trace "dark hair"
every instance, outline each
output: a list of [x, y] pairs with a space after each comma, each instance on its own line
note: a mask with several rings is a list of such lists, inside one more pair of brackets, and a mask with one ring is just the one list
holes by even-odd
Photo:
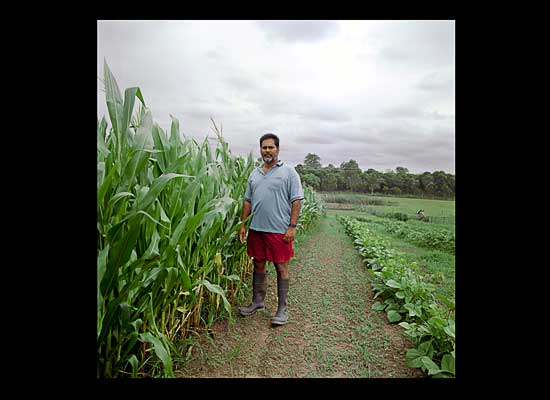
[[271, 133], [265, 133], [260, 139], [260, 147], [262, 146], [262, 142], [265, 140], [269, 139], [273, 139], [277, 148], [279, 148], [279, 139], [275, 134]]

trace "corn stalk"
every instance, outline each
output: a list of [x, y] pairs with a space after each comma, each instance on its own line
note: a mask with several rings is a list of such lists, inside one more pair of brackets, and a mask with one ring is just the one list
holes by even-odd
[[[227, 143], [219, 141], [214, 153], [206, 139], [202, 144], [180, 136], [178, 119], [172, 118], [169, 136], [154, 122], [138, 87], [126, 89], [123, 100], [114, 77], [105, 62], [104, 69], [105, 92], [111, 127], [103, 117], [97, 126], [97, 227], [98, 275], [97, 324], [98, 377], [116, 377], [135, 370], [136, 365], [143, 365], [150, 375], [173, 376], [172, 359], [179, 353], [174, 340], [180, 330], [187, 331], [209, 319], [213, 312], [230, 314], [225, 306], [218, 309], [215, 298], [228, 302], [225, 295], [232, 281], [220, 276], [243, 276], [241, 263], [246, 250], [235, 238], [240, 225], [241, 205], [247, 178], [254, 165], [252, 154], [247, 159], [231, 156]], [[216, 253], [223, 262], [225, 275], [220, 274], [216, 266]], [[132, 119], [132, 114], [136, 96], [140, 101], [141, 107]], [[142, 346], [152, 346], [151, 351], [142, 351]], [[217, 292], [212, 299], [204, 293]], [[193, 292], [193, 287], [201, 287], [197, 293]]]

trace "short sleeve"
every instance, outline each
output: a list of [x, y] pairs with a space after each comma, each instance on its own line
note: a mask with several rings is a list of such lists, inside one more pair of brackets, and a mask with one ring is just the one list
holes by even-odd
[[290, 184], [290, 201], [291, 203], [296, 200], [300, 200], [304, 199], [304, 195], [299, 174], [298, 174], [294, 168], [291, 168], [289, 180]]
[[245, 200], [251, 203], [252, 195], [252, 191], [251, 178], [249, 178], [247, 183], [245, 192], [244, 196], [244, 200]]

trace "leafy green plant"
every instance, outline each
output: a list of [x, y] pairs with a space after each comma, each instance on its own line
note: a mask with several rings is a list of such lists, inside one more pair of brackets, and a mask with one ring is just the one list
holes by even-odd
[[433, 227], [421, 230], [417, 228], [413, 228], [403, 221], [387, 221], [384, 224], [388, 232], [405, 239], [420, 246], [428, 248], [436, 249], [447, 252], [450, 254], [455, 254], [455, 235], [447, 229], [440, 229]]
[[[134, 377], [140, 369], [147, 370], [149, 375], [173, 376], [172, 363], [179, 353], [175, 344], [177, 338], [184, 338], [191, 328], [208, 322], [211, 316], [223, 310], [231, 317], [226, 292], [232, 295], [240, 289], [235, 283], [244, 278], [251, 269], [244, 249], [235, 238], [240, 224], [240, 207], [247, 177], [253, 167], [252, 155], [246, 160], [232, 156], [219, 131], [217, 148], [213, 152], [207, 140], [202, 144], [180, 136], [178, 119], [173, 118], [169, 136], [154, 122], [138, 87], [126, 89], [123, 100], [114, 77], [105, 62], [105, 91], [111, 126], [109, 131], [105, 117], [98, 121], [97, 136], [97, 170], [98, 320], [97, 332], [98, 358], [98, 377], [110, 377], [131, 373]], [[143, 107], [131, 119], [136, 96]]]
[[303, 189], [304, 193], [304, 199], [302, 202], [300, 213], [300, 217], [298, 222], [297, 233], [301, 232], [305, 230], [315, 221], [322, 216], [326, 214], [325, 203], [310, 186], [304, 185]]
[[[405, 329], [404, 334], [412, 340], [415, 347], [407, 352], [407, 362], [409, 366], [423, 369], [428, 375], [436, 377], [451, 377], [455, 375], [454, 303], [443, 296], [435, 293], [435, 286], [421, 274], [416, 264], [407, 263], [396, 253], [386, 249], [386, 243], [374, 237], [364, 223], [349, 217], [339, 217], [347, 233], [353, 237], [355, 245], [363, 256], [373, 278], [374, 298], [380, 297], [381, 300], [373, 304], [373, 310], [384, 311], [391, 324], [400, 321], [399, 325]], [[403, 224], [396, 224], [396, 229], [401, 228]]]

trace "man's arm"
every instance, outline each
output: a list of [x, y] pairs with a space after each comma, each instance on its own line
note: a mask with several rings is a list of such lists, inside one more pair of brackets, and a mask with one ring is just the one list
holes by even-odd
[[[249, 201], [245, 200], [243, 202], [243, 208], [242, 212], [241, 221], [247, 220], [246, 219], [251, 213], [251, 205]], [[239, 240], [243, 245], [245, 240], [246, 232], [246, 227], [244, 223], [243, 223], [240, 228], [238, 236], [239, 236]]]
[[297, 225], [301, 207], [301, 200], [297, 199], [299, 200], [295, 200], [292, 204], [290, 222], [290, 224], [295, 225]]
[[[292, 202], [291, 215], [290, 220], [290, 224], [295, 225], [297, 225], [301, 207], [301, 199], [300, 201], [299, 199]], [[283, 240], [287, 242], [290, 241], [294, 240], [295, 236], [295, 228], [290, 226], [287, 229], [283, 238]]]

